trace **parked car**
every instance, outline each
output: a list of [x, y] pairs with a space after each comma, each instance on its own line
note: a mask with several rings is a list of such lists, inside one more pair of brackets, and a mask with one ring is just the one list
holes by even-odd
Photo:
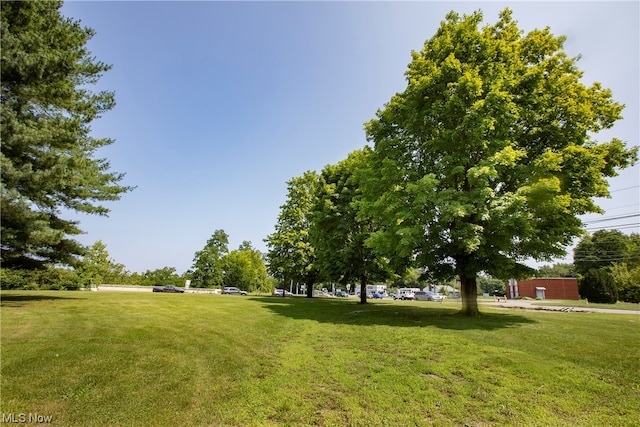
[[425, 292], [416, 292], [414, 295], [416, 300], [431, 301], [441, 302], [444, 298], [443, 296], [431, 291], [427, 291]]
[[373, 294], [373, 299], [382, 299], [383, 297], [381, 293], [377, 292]]
[[168, 285], [162, 286], [163, 285], [153, 286], [152, 292], [156, 292], [177, 293], [184, 293], [184, 289], [176, 287], [172, 285]]
[[396, 297], [396, 299], [405, 300], [414, 300], [415, 298], [415, 292], [411, 291], [402, 291], [398, 293], [400, 294]]
[[[272, 296], [278, 296], [282, 297], [283, 295], [283, 289], [274, 289], [272, 293]], [[293, 296], [293, 294], [291, 292], [284, 290], [284, 296]]]
[[397, 296], [395, 292], [392, 292], [388, 294], [389, 296], [390, 297], [394, 299], [394, 300], [397, 299]]
[[247, 294], [247, 292], [243, 291], [236, 287], [224, 287], [222, 291], [222, 294], [232, 294], [246, 296]]
[[350, 295], [346, 292], [341, 290], [339, 290], [334, 294], [338, 297], [347, 297]]

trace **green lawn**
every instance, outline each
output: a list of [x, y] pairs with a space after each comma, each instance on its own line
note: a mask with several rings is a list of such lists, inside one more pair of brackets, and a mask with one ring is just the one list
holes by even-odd
[[53, 416], [53, 425], [78, 426], [324, 425], [328, 426], [487, 425], [637, 426], [640, 415], [640, 316], [631, 314], [511, 312], [482, 306], [483, 317], [475, 319], [457, 315], [458, 303], [376, 301], [361, 307], [355, 299], [312, 299], [214, 295], [95, 292], [1, 292], [2, 413]]

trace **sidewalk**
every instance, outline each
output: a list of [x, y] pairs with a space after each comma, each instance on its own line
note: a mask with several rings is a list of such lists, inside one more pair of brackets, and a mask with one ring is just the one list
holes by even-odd
[[539, 301], [519, 300], [503, 300], [499, 301], [491, 301], [483, 303], [494, 307], [508, 309], [520, 309], [541, 311], [562, 312], [595, 312], [619, 314], [629, 314], [640, 315], [640, 310], [630, 310], [612, 309], [600, 308], [580, 307], [558, 306], [535, 305], [533, 304]]

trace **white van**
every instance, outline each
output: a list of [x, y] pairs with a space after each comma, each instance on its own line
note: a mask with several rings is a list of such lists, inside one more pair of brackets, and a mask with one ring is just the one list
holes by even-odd
[[415, 292], [420, 290], [416, 288], [399, 288], [398, 291], [396, 298], [398, 299], [405, 300], [414, 300], [415, 298]]

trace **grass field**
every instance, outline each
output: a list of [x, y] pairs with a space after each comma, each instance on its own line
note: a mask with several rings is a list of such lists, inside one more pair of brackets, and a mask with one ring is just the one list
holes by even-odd
[[79, 426], [323, 425], [330, 426], [460, 426], [516, 425], [521, 426], [638, 426], [640, 418], [640, 316], [631, 314], [516, 312], [483, 307], [483, 317], [470, 319], [456, 314], [458, 303], [376, 301], [362, 307], [353, 299], [315, 299], [214, 295], [95, 292], [1, 292], [2, 411], [5, 423], [23, 413], [52, 417], [52, 425]]

